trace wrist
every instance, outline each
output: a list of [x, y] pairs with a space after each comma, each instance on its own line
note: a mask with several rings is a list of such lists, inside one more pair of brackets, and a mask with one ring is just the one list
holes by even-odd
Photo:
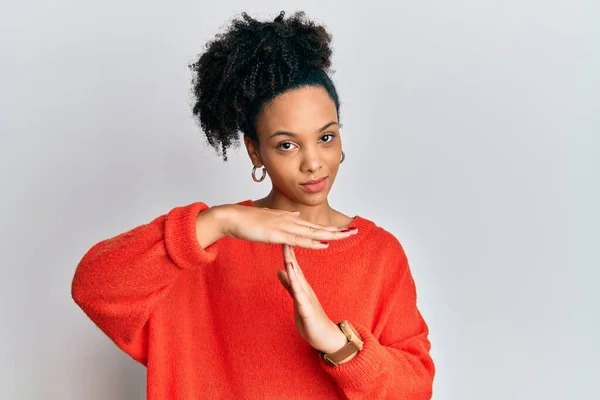
[[331, 332], [328, 336], [328, 343], [319, 351], [321, 351], [327, 354], [333, 353], [339, 350], [347, 344], [348, 340], [342, 330], [338, 326], [334, 324]]
[[222, 212], [220, 209], [221, 206], [212, 206], [200, 212], [199, 213], [196, 219], [196, 237], [199, 245], [203, 250], [220, 239], [226, 234], [224, 227], [225, 220], [222, 217]]
[[212, 207], [211, 211], [216, 222], [218, 227], [219, 239], [230, 235], [229, 233], [232, 219], [231, 215], [233, 211], [233, 205], [225, 204]]
[[337, 332], [341, 332], [344, 339], [334, 345], [331, 343], [331, 347], [327, 346], [320, 352], [320, 356], [327, 364], [332, 366], [344, 364], [355, 358], [363, 347], [364, 342], [359, 333], [348, 321], [344, 320], [338, 324], [333, 324], [337, 330], [336, 334], [332, 333], [327, 338], [337, 338]]

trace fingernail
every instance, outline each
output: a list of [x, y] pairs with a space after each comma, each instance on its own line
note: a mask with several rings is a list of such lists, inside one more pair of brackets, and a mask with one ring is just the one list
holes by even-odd
[[328, 241], [321, 241], [322, 244], [327, 245], [328, 245]]
[[354, 231], [358, 229], [357, 227], [350, 227], [352, 228], [345, 229], [340, 232], [350, 232]]

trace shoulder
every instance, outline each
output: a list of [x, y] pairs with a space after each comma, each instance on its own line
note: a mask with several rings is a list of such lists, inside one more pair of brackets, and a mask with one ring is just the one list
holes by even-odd
[[390, 250], [394, 249], [398, 251], [403, 250], [402, 245], [399, 239], [391, 231], [375, 222], [375, 221], [363, 216], [358, 216], [357, 219], [363, 220], [359, 223], [362, 225], [368, 226], [370, 231], [370, 235], [376, 237], [378, 242], [380, 242], [382, 246], [391, 248]]
[[360, 217], [362, 220], [361, 224], [369, 227], [369, 239], [368, 241], [375, 251], [387, 258], [406, 263], [407, 261], [407, 256], [403, 245], [398, 237], [389, 230], [369, 219], [364, 217]]

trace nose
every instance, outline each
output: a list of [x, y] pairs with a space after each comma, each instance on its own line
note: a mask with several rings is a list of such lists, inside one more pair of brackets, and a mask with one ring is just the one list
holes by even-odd
[[319, 150], [317, 146], [310, 146], [303, 149], [302, 161], [301, 168], [302, 172], [313, 173], [319, 170], [322, 166], [322, 158]]

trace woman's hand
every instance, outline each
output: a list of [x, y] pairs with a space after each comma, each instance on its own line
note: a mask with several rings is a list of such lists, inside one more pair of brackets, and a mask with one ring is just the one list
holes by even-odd
[[252, 207], [240, 205], [225, 205], [223, 211], [223, 235], [251, 241], [278, 244], [287, 244], [293, 246], [314, 249], [328, 248], [322, 241], [338, 240], [346, 238], [356, 233], [358, 229], [352, 229], [344, 231], [337, 227], [314, 224], [299, 217], [299, 212], [291, 212], [266, 208]]
[[327, 353], [331, 353], [340, 349], [344, 346], [347, 341], [346, 337], [336, 324], [327, 316], [310, 284], [306, 280], [302, 271], [297, 261], [293, 250], [291, 246], [284, 244], [283, 247], [285, 270], [278, 270], [277, 275], [281, 283], [291, 296], [294, 302], [294, 315], [296, 326], [301, 337], [309, 343], [313, 348]]

